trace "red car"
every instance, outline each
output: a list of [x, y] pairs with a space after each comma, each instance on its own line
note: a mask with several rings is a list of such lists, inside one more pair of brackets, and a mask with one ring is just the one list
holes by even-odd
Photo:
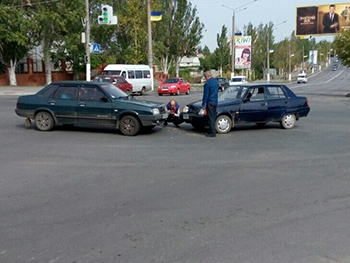
[[125, 80], [125, 78], [121, 76], [107, 75], [100, 75], [95, 77], [94, 81], [101, 82], [108, 82], [114, 85], [120, 89], [128, 94], [131, 94], [133, 89], [133, 86], [129, 82]]
[[189, 82], [187, 82], [187, 80], [183, 78], [168, 78], [159, 86], [158, 91], [159, 96], [163, 96], [161, 95], [166, 94], [175, 95], [173, 94], [179, 95], [180, 93], [184, 93], [188, 95], [190, 92], [191, 86]]

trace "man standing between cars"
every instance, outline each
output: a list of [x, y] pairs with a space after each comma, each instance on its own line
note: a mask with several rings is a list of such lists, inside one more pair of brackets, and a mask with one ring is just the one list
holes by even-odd
[[218, 81], [214, 78], [212, 78], [212, 75], [210, 71], [206, 71], [204, 74], [205, 80], [206, 78], [206, 83], [204, 84], [204, 88], [202, 102], [202, 106], [203, 110], [206, 110], [209, 120], [209, 130], [207, 134], [206, 133], [206, 137], [216, 137], [215, 121], [217, 112], [218, 96], [219, 85]]

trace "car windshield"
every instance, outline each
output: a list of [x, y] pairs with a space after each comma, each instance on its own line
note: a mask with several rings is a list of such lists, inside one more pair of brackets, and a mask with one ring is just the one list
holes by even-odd
[[242, 78], [232, 78], [231, 82], [241, 82], [242, 80]]
[[234, 99], [241, 98], [244, 94], [248, 88], [249, 87], [243, 86], [230, 86], [221, 94], [220, 98], [223, 99]]
[[99, 85], [113, 98], [127, 97], [128, 95], [123, 91], [110, 83], [104, 83]]
[[178, 81], [178, 79], [176, 78], [171, 78], [167, 79], [163, 82], [166, 83], [177, 83]]

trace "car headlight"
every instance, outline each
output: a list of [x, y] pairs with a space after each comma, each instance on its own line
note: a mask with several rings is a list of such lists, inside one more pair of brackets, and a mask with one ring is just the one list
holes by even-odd
[[185, 106], [182, 111], [183, 113], [187, 113], [189, 109], [188, 106]]
[[152, 114], [155, 115], [161, 114], [160, 113], [160, 112], [158, 108], [153, 108], [152, 110]]
[[198, 113], [198, 115], [204, 115], [205, 112], [203, 108], [201, 108]]
[[171, 88], [176, 88], [178, 86], [174, 85], [171, 85]]

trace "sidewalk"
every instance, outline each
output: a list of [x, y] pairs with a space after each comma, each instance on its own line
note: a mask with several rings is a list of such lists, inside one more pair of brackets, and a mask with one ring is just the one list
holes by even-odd
[[34, 94], [36, 93], [43, 88], [43, 86], [0, 86], [0, 96], [16, 96]]

